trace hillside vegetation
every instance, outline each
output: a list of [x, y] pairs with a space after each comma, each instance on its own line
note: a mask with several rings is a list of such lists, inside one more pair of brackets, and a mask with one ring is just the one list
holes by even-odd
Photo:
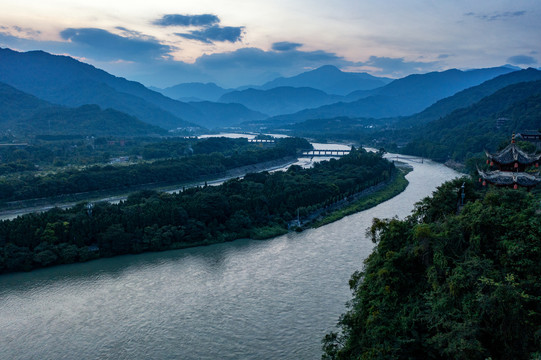
[[[353, 297], [348, 310], [339, 320], [340, 332], [328, 334], [324, 341], [325, 359], [462, 359], [466, 360], [505, 359], [538, 359], [541, 355], [541, 266], [541, 219], [538, 202], [529, 192], [503, 189], [477, 189], [478, 184], [464, 179], [458, 179], [440, 186], [435, 194], [419, 203], [411, 216], [405, 219], [375, 220], [368, 232], [376, 246], [372, 254], [365, 260], [363, 270], [355, 273], [350, 280]], [[457, 208], [460, 185], [466, 181], [466, 205], [458, 215]]]
[[[409, 154], [427, 157], [442, 161], [449, 159], [463, 161], [486, 149], [493, 151], [497, 149], [500, 143], [508, 141], [511, 133], [520, 130], [541, 128], [541, 81], [533, 81], [511, 85], [502, 89], [471, 106], [457, 110], [443, 118], [429, 123], [412, 131], [412, 140], [402, 151]], [[495, 120], [501, 117], [507, 118], [509, 120], [498, 128]]]

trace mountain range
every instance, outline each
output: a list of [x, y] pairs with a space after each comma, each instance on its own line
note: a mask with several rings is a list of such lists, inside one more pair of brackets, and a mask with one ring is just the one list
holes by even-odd
[[277, 116], [269, 120], [270, 123], [290, 123], [299, 122], [310, 119], [323, 118], [349, 117], [383, 118], [401, 116], [407, 116], [421, 111], [435, 102], [469, 87], [477, 85], [496, 76], [514, 71], [507, 67], [498, 67], [466, 71], [461, 71], [456, 69], [419, 75], [417, 74], [398, 79], [380, 88], [371, 90], [348, 94], [346, 98], [352, 99], [356, 96], [361, 97], [357, 100], [349, 102], [340, 102], [311, 109], [306, 109], [293, 114]]
[[218, 101], [226, 103], [239, 103], [244, 105], [249, 108], [257, 110], [272, 116], [297, 112], [307, 108], [311, 108], [334, 103], [339, 101], [344, 97], [336, 95], [330, 95], [320, 90], [309, 87], [300, 87], [283, 86], [265, 90], [261, 90], [252, 88], [240, 91], [229, 92], [221, 96]]
[[[40, 51], [33, 51], [22, 53], [7, 49], [0, 49], [0, 80], [20, 90], [56, 104], [74, 107], [92, 103], [104, 108], [113, 108], [137, 117], [142, 121], [168, 129], [173, 129], [181, 127], [207, 127], [205, 115], [197, 108], [189, 104], [172, 99], [149, 89], [139, 83], [114, 76], [104, 71], [66, 56], [53, 55]], [[237, 107], [238, 113], [231, 115], [231, 108], [224, 105], [224, 115], [222, 119], [222, 125], [227, 126], [238, 123], [240, 119], [259, 119], [261, 115], [242, 106]]]
[[[403, 150], [405, 153], [422, 156], [444, 161], [450, 158], [461, 162], [486, 148], [495, 151], [501, 143], [509, 142], [512, 132], [523, 130], [541, 130], [541, 80], [536, 81], [520, 82], [502, 88], [472, 104], [456, 110], [441, 118], [425, 124], [420, 124], [409, 131], [410, 142]], [[531, 69], [526, 71], [541, 73], [541, 71]], [[497, 119], [505, 119], [497, 124]]]
[[[531, 69], [518, 71], [507, 66], [466, 71], [452, 70], [413, 75], [394, 80], [376, 77], [362, 73], [347, 73], [329, 65], [288, 78], [279, 78], [256, 88], [231, 90], [221, 88], [213, 83], [188, 83], [154, 91], [139, 83], [114, 76], [104, 71], [66, 56], [58, 56], [39, 51], [22, 53], [7, 49], [0, 49], [0, 73], [3, 107], [0, 111], [4, 123], [15, 128], [42, 132], [51, 130], [51, 124], [65, 127], [64, 131], [79, 131], [67, 123], [69, 119], [80, 121], [87, 129], [96, 126], [86, 120], [91, 114], [102, 123], [102, 128], [112, 130], [116, 127], [104, 124], [113, 120], [126, 126], [156, 134], [163, 133], [163, 129], [189, 128], [193, 129], [237, 127], [240, 123], [264, 126], [269, 128], [299, 122], [302, 129], [308, 119], [312, 125], [330, 118], [346, 131], [348, 124], [358, 129], [372, 124], [393, 122], [395, 127], [412, 127], [439, 119], [460, 108], [467, 107], [508, 85], [541, 78], [539, 70]], [[176, 100], [170, 97], [197, 100], [187, 102]], [[14, 120], [27, 122], [15, 126]], [[352, 120], [361, 118], [378, 120]], [[38, 123], [40, 118], [47, 126]]]
[[522, 82], [528, 82], [541, 80], [541, 71], [533, 68], [529, 68], [523, 70], [515, 71], [502, 75], [486, 81], [479, 85], [465, 89], [449, 97], [443, 98], [421, 112], [406, 118], [400, 119], [401, 126], [410, 126], [418, 124], [423, 124], [440, 118], [451, 113], [453, 111], [458, 109], [467, 107], [477, 102], [503, 88], [510, 85]]
[[261, 90], [267, 90], [279, 87], [310, 87], [324, 92], [328, 94], [337, 95], [346, 95], [354, 91], [361, 90], [368, 90], [378, 88], [390, 83], [392, 79], [381, 77], [376, 77], [366, 73], [343, 72], [334, 66], [326, 65], [316, 69], [302, 73], [292, 77], [281, 77], [266, 83], [261, 86]]

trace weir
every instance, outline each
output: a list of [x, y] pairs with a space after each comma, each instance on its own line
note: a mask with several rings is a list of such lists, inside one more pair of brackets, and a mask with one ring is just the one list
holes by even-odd
[[351, 150], [346, 150], [326, 149], [316, 149], [318, 150], [302, 151], [299, 157], [341, 157], [346, 155], [350, 153]]

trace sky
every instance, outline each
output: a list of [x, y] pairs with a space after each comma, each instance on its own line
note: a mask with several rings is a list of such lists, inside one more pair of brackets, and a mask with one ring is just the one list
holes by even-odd
[[155, 0], [151, 1], [99, 0], [0, 0], [0, 47], [20, 51], [41, 50], [55, 54], [71, 56], [116, 75], [161, 88], [187, 82], [213, 82], [228, 88], [251, 84], [258, 85], [280, 76], [291, 76], [325, 65], [334, 65], [345, 71], [366, 72], [372, 75], [398, 78], [412, 74], [456, 68], [465, 70], [510, 64], [521, 67], [541, 67], [541, 1], [535, 0], [332, 0]]

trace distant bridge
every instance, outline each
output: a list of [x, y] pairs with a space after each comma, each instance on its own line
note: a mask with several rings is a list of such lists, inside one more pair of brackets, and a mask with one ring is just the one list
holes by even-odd
[[271, 139], [248, 139], [248, 142], [255, 143], [275, 143], [275, 140]]
[[316, 149], [318, 150], [302, 151], [299, 157], [341, 157], [346, 155], [350, 153], [351, 150], [346, 150], [326, 149]]

